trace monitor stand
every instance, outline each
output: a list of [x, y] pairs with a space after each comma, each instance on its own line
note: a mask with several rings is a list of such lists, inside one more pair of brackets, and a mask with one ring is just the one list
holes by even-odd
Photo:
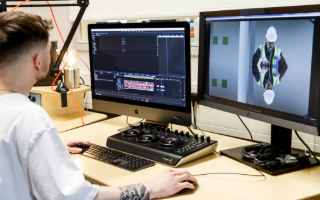
[[[236, 147], [238, 148], [229, 149], [220, 151], [221, 154], [236, 160], [242, 163], [252, 167], [260, 170], [271, 175], [276, 175], [284, 173], [309, 167], [317, 165], [319, 165], [316, 160], [312, 157], [310, 159], [310, 164], [303, 164], [283, 165], [278, 168], [271, 168], [273, 169], [266, 168], [262, 168], [258, 167], [252, 162], [246, 159], [241, 153], [241, 151], [243, 147]], [[278, 147], [284, 151], [288, 154], [295, 154], [297, 153], [291, 151], [292, 131], [293, 130], [274, 125], [271, 125], [271, 145]]]

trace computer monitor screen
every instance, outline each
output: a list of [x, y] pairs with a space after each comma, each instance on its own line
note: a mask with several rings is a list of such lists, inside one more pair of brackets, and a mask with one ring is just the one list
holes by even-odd
[[[165, 117], [167, 122], [176, 115], [181, 116], [185, 113], [190, 117], [190, 59], [189, 28], [187, 23], [149, 23], [137, 24], [101, 24], [89, 25], [89, 37], [93, 99], [96, 100], [118, 103], [117, 112], [112, 104], [105, 105], [103, 109], [104, 111], [118, 114], [122, 114], [163, 121], [164, 117], [155, 116], [151, 116], [153, 111], [149, 109], [158, 109], [170, 111], [181, 112], [175, 114], [170, 112], [166, 112], [171, 116]], [[140, 111], [144, 106], [144, 114], [135, 111], [137, 106], [141, 106]], [[128, 111], [122, 106], [131, 106]], [[94, 110], [102, 108], [95, 107], [99, 103], [95, 103]], [[189, 124], [191, 119], [185, 119]], [[155, 113], [152, 115], [160, 115]], [[106, 107], [113, 107], [108, 109]]]
[[320, 12], [296, 13], [281, 14], [220, 16], [206, 17], [203, 22], [205, 29], [203, 55], [201, 65], [203, 72], [204, 81], [200, 83], [203, 87], [202, 99], [222, 105], [221, 109], [289, 128], [304, 131], [308, 133], [317, 134], [318, 118], [320, 63], [319, 55], [320, 51]]

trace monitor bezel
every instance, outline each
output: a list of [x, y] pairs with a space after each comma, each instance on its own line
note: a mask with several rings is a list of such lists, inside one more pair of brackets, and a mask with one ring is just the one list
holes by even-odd
[[185, 113], [191, 113], [191, 104], [189, 103], [191, 100], [191, 71], [190, 62], [191, 64], [190, 55], [190, 26], [188, 22], [159, 22], [155, 23], [132, 23], [110, 24], [88, 24], [89, 50], [89, 54], [92, 59], [92, 48], [91, 44], [92, 40], [91, 35], [91, 30], [98, 28], [106, 28], [110, 29], [115, 28], [184, 28], [185, 36], [185, 52], [186, 76], [185, 80], [186, 88], [186, 106], [184, 107], [170, 105], [164, 104], [160, 104], [149, 102], [144, 102], [138, 101], [119, 98], [103, 96], [95, 95], [94, 90], [95, 92], [95, 86], [93, 82], [94, 80], [93, 65], [93, 61], [94, 60], [90, 59], [91, 85], [92, 91], [92, 99], [99, 100], [108, 101], [117, 103], [121, 103], [131, 105], [135, 105], [145, 107], [174, 111]]
[[[239, 16], [250, 15], [277, 14], [304, 13], [316, 12], [320, 12], [320, 5], [309, 5], [305, 6], [297, 6], [281, 7], [263, 8], [240, 10], [208, 11], [210, 12], [200, 12], [200, 28], [199, 47], [198, 80], [198, 104], [214, 108], [239, 115], [269, 123], [283, 127], [296, 130], [301, 131], [315, 135], [319, 135], [320, 105], [318, 108], [318, 117], [316, 121], [316, 126], [305, 123], [297, 122], [290, 119], [290, 117], [286, 118], [283, 117], [285, 115], [291, 115], [288, 113], [278, 111], [273, 115], [260, 114], [254, 111], [255, 109], [259, 108], [260, 110], [265, 108], [247, 104], [242, 105], [246, 109], [240, 109], [242, 103], [236, 102], [229, 100], [216, 97], [212, 99], [204, 97], [205, 91], [204, 85], [209, 83], [207, 82], [205, 68], [209, 61], [208, 55], [204, 52], [208, 52], [209, 48], [209, 44], [205, 42], [205, 37], [209, 34], [210, 30], [206, 29], [207, 24], [205, 19], [208, 17]], [[278, 115], [282, 115], [282, 118]], [[319, 105], [320, 97], [318, 104]]]

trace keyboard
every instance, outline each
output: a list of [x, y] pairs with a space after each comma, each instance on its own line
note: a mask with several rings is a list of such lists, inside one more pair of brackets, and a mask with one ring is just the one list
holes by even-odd
[[90, 146], [79, 145], [75, 146], [82, 149], [82, 150], [81, 154], [87, 157], [109, 164], [134, 172], [142, 169], [148, 167], [155, 165], [155, 162], [125, 153], [111, 149], [98, 145], [91, 143]]

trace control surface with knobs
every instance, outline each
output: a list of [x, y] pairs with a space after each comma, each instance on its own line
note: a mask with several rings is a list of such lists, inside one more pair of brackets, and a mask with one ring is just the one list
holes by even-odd
[[186, 131], [186, 137], [189, 137], [190, 136], [188, 131], [187, 133]]
[[180, 136], [184, 136], [184, 131], [181, 131], [180, 134]]
[[173, 166], [178, 166], [182, 164], [201, 157], [207, 155], [216, 151], [217, 142], [201, 135], [200, 139], [198, 134], [192, 135], [188, 132], [177, 130], [173, 131], [166, 127], [162, 126], [156, 126], [152, 130], [150, 124], [142, 123], [140, 125], [147, 128], [138, 127], [138, 128], [126, 130], [121, 133], [109, 137], [107, 143], [108, 147], [153, 160], [162, 163]]
[[204, 135], [201, 135], [201, 141], [204, 141]]

